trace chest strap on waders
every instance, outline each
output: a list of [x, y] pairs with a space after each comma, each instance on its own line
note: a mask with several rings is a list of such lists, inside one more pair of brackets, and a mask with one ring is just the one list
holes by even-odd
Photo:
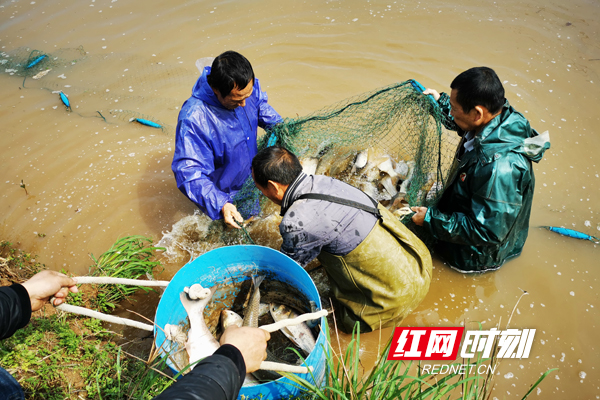
[[321, 200], [339, 204], [351, 207], [365, 211], [370, 213], [374, 215], [377, 219], [381, 219], [381, 215], [377, 207], [378, 206], [378, 202], [369, 196], [367, 196], [373, 203], [374, 207], [372, 207], [350, 200], [324, 194], [314, 193], [307, 193], [299, 196], [296, 200], [305, 199], [310, 199]]

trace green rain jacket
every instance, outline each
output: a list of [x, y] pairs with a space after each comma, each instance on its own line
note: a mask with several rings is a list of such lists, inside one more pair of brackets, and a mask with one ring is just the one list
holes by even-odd
[[[457, 153], [457, 168], [439, 203], [427, 211], [423, 225], [438, 241], [435, 248], [436, 252], [453, 267], [463, 272], [481, 272], [498, 269], [506, 260], [520, 254], [527, 237], [535, 181], [531, 161], [539, 162], [550, 145], [548, 133], [540, 135], [533, 129], [523, 115], [513, 109], [506, 101], [500, 114], [490, 121], [480, 133], [475, 136], [473, 150], [460, 155], [464, 138]], [[443, 92], [438, 103], [446, 115], [450, 115], [449, 97]], [[465, 135], [449, 117], [445, 124], [447, 128], [458, 131], [460, 136]]]

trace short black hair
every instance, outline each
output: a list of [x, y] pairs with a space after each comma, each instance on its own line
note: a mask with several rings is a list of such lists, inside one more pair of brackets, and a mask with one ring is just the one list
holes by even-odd
[[211, 73], [206, 77], [209, 84], [213, 89], [218, 90], [222, 97], [227, 97], [233, 88], [244, 89], [250, 82], [254, 81], [255, 76], [250, 62], [242, 55], [234, 51], [226, 51], [214, 59], [211, 68]]
[[457, 101], [465, 113], [471, 111], [475, 106], [480, 105], [486, 107], [490, 113], [494, 114], [502, 109], [505, 102], [505, 92], [502, 84], [495, 71], [487, 67], [474, 67], [458, 75], [452, 82], [450, 87], [457, 90]]
[[290, 185], [302, 172], [302, 166], [299, 160], [292, 152], [281, 146], [272, 146], [264, 149], [258, 152], [252, 161], [252, 168], [255, 182], [261, 186], [266, 187], [269, 180], [285, 185]]

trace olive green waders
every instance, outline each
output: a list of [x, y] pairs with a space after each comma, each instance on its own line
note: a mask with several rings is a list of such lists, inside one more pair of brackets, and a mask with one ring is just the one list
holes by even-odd
[[[424, 298], [428, 291], [432, 274], [432, 266], [431, 255], [423, 242], [383, 206], [377, 205], [381, 217], [369, 234], [356, 248], [345, 256], [338, 256], [322, 251], [318, 258], [329, 276], [332, 290], [336, 299], [343, 307], [340, 314], [342, 319], [341, 324], [344, 331], [351, 332], [356, 321], [360, 321], [362, 332], [398, 325]], [[371, 329], [365, 329], [364, 324]]]

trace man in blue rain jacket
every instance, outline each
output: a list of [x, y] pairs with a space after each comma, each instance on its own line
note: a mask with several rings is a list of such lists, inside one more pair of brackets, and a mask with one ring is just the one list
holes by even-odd
[[498, 269], [507, 260], [520, 254], [526, 241], [535, 183], [532, 162], [539, 162], [550, 144], [547, 132], [540, 135], [532, 128], [526, 118], [510, 106], [505, 97], [504, 89], [496, 73], [488, 67], [476, 67], [468, 70], [457, 76], [452, 83], [450, 96], [428, 88], [424, 93], [433, 95], [443, 111], [448, 117], [444, 123], [448, 129], [455, 130], [462, 138], [456, 156], [457, 169], [437, 205], [429, 208], [412, 207], [416, 213], [412, 218], [413, 222], [424, 227], [437, 241], [435, 251], [452, 267], [461, 272], [483, 272]]
[[257, 151], [257, 126], [266, 129], [282, 121], [281, 116], [268, 104], [266, 93], [261, 91], [259, 81], [255, 77], [251, 64], [245, 57], [235, 51], [228, 51], [215, 58], [211, 67], [205, 67], [193, 90], [192, 95], [183, 105], [178, 120], [175, 150], [172, 165], [178, 188], [207, 215], [214, 220], [223, 218], [227, 224], [239, 228], [235, 221], [243, 222], [243, 218], [231, 201], [251, 173], [251, 162]]

